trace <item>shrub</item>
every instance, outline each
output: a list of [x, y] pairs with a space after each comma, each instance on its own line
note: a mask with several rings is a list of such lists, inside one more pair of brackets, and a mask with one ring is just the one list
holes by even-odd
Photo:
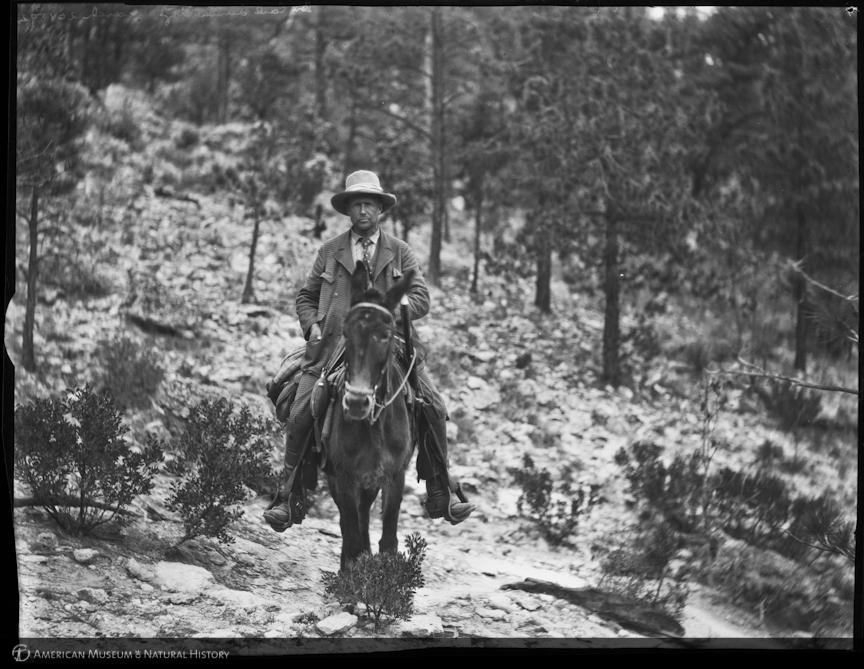
[[[520, 514], [526, 515], [536, 522], [544, 538], [553, 545], [560, 545], [568, 542], [575, 533], [580, 519], [597, 501], [597, 486], [593, 485], [586, 489], [579, 487], [574, 493], [567, 478], [554, 490], [551, 474], [546, 469], [538, 470], [530, 456], [526, 454], [523, 458], [523, 469], [510, 469], [515, 481], [522, 489], [517, 505]], [[570, 470], [564, 467], [563, 472], [567, 476]]]
[[131, 100], [127, 98], [123, 102], [121, 107], [107, 110], [100, 119], [100, 126], [103, 131], [118, 139], [125, 141], [134, 149], [140, 149], [142, 134]]
[[712, 571], [713, 578], [737, 605], [749, 608], [765, 622], [782, 625], [788, 629], [811, 630], [826, 636], [848, 636], [851, 626], [853, 604], [851, 599], [844, 600], [843, 593], [836, 590], [831, 576], [810, 574], [803, 578], [799, 566], [771, 551], [763, 551], [745, 545], [735, 547], [734, 551], [721, 551]]
[[96, 527], [114, 519], [125, 520], [122, 512], [135, 496], [149, 492], [152, 487], [152, 478], [163, 457], [161, 447], [152, 440], [139, 452], [132, 449], [124, 438], [127, 428], [121, 424], [121, 416], [108, 395], [95, 393], [88, 387], [74, 389], [65, 399], [38, 399], [15, 410], [15, 460], [17, 469], [29, 486], [35, 499], [62, 528], [86, 535]]
[[216, 537], [220, 542], [231, 543], [235, 539], [226, 533], [228, 525], [242, 515], [242, 510], [231, 507], [247, 498], [246, 482], [274, 478], [269, 461], [270, 457], [272, 425], [270, 420], [253, 418], [248, 407], [243, 405], [236, 413], [233, 404], [224, 399], [214, 401], [204, 400], [191, 408], [188, 422], [176, 443], [177, 457], [172, 464], [172, 472], [180, 474], [181, 479], [172, 483], [168, 507], [182, 515], [185, 531], [181, 542], [196, 536]]
[[199, 133], [193, 128], [187, 128], [182, 129], [180, 133], [176, 136], [174, 141], [176, 148], [183, 150], [191, 148], [197, 145], [200, 140]]
[[622, 448], [615, 454], [615, 461], [622, 467], [634, 493], [649, 507], [658, 511], [669, 521], [674, 523], [683, 531], [694, 531], [700, 520], [708, 513], [705, 475], [708, 462], [702, 451], [691, 453], [689, 457], [677, 456], [668, 467], [661, 461], [662, 447], [647, 441], [639, 441], [631, 445], [629, 450]]
[[783, 447], [767, 439], [758, 447], [754, 460], [756, 465], [768, 469], [772, 468], [776, 463], [784, 461], [784, 452]]
[[633, 541], [627, 545], [623, 543], [609, 553], [601, 563], [602, 576], [599, 587], [610, 589], [660, 609], [679, 620], [690, 591], [686, 581], [687, 571], [683, 564], [676, 570], [673, 559], [684, 544], [681, 537], [662, 517], [656, 516], [641, 525], [639, 530], [633, 533]]
[[781, 479], [762, 470], [749, 474], [724, 467], [718, 471], [713, 486], [718, 510], [724, 529], [731, 535], [764, 545], [774, 544], [781, 536], [780, 529], [789, 517], [791, 498], [785, 482]]
[[102, 362], [103, 368], [101, 380], [105, 390], [110, 393], [120, 408], [142, 408], [147, 406], [149, 398], [157, 389], [164, 376], [164, 372], [158, 361], [157, 356], [151, 351], [143, 349], [140, 344], [127, 336], [118, 336], [111, 340], [104, 340], [99, 343], [96, 354]]
[[103, 297], [111, 293], [113, 286], [108, 279], [97, 271], [95, 261], [85, 262], [77, 249], [71, 254], [59, 251], [55, 251], [46, 255], [40, 270], [40, 277], [44, 277], [44, 284], [62, 290], [66, 296], [83, 299]]
[[767, 390], [763, 390], [759, 393], [769, 413], [777, 419], [782, 430], [793, 431], [798, 427], [811, 423], [817, 418], [821, 409], [821, 396], [795, 384], [785, 381], [772, 381], [768, 385]]
[[407, 554], [401, 552], [372, 554], [364, 553], [346, 569], [338, 573], [324, 572], [322, 578], [327, 593], [334, 596], [344, 606], [356, 607], [359, 603], [364, 605], [366, 614], [375, 622], [376, 627], [380, 626], [383, 619], [407, 619], [413, 614], [413, 597], [417, 588], [423, 587], [424, 583], [421, 566], [425, 556], [427, 543], [417, 532], [406, 537]]

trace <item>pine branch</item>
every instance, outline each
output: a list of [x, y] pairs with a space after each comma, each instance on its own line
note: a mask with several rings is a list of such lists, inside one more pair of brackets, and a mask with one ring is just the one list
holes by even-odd
[[789, 269], [803, 277], [807, 282], [816, 287], [845, 301], [853, 302], [857, 302], [859, 298], [858, 294], [849, 295], [845, 295], [829, 287], [810, 276], [801, 268], [802, 262], [801, 260], [795, 261], [790, 260], [788, 264]]
[[855, 395], [859, 395], [859, 390], [843, 386], [816, 384], [810, 383], [799, 379], [778, 374], [770, 373], [755, 365], [739, 357], [738, 360], [744, 367], [749, 367], [757, 371], [731, 370], [706, 370], [706, 373], [714, 375], [738, 375], [749, 376], [755, 378], [765, 378], [787, 382], [800, 387], [831, 392], [841, 392]]
[[817, 538], [817, 544], [811, 543], [795, 535], [786, 529], [786, 534], [794, 540], [801, 544], [819, 551], [842, 556], [848, 559], [854, 563], [855, 559], [855, 552], [854, 548], [846, 546], [841, 546], [829, 540], [828, 536], [821, 536]]

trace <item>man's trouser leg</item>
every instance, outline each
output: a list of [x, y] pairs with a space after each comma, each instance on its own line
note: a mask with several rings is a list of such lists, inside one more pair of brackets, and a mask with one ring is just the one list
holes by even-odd
[[[476, 507], [467, 503], [457, 482], [452, 480], [448, 471], [448, 453], [446, 428], [447, 412], [444, 402], [427, 373], [425, 366], [421, 365], [416, 368], [416, 383], [418, 391], [426, 405], [421, 407], [419, 445], [417, 459], [418, 476], [426, 481], [427, 495], [427, 511], [432, 518], [443, 517], [453, 524], [461, 523]], [[456, 498], [452, 497], [451, 492], [456, 493]]]
[[289, 483], [290, 475], [299, 465], [303, 447], [310, 436], [313, 425], [310, 401], [313, 389], [318, 377], [317, 373], [304, 372], [301, 376], [296, 395], [286, 422], [284, 465], [283, 475], [277, 495], [276, 505], [264, 512], [265, 519], [276, 531], [283, 531], [296, 522], [302, 521], [302, 515], [298, 519], [297, 494], [302, 484], [302, 477], [300, 469], [295, 476], [293, 484]]

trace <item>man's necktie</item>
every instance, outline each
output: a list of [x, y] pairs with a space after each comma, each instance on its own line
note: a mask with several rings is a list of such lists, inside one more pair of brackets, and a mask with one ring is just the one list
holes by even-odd
[[361, 238], [358, 243], [362, 244], [363, 254], [362, 260], [365, 266], [370, 279], [372, 278], [372, 272], [370, 262], [370, 250], [373, 244], [372, 240], [368, 238]]

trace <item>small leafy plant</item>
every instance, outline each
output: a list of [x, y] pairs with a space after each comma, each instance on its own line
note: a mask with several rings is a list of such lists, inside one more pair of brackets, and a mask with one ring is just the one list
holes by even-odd
[[133, 339], [127, 336], [118, 336], [113, 339], [100, 341], [96, 354], [103, 362], [102, 384], [121, 408], [144, 408], [164, 377], [164, 372], [155, 353], [145, 349]]
[[29, 486], [36, 501], [61, 527], [79, 534], [88, 534], [95, 528], [114, 519], [125, 521], [124, 510], [137, 495], [145, 494], [152, 489], [152, 480], [163, 457], [161, 446], [151, 439], [143, 449], [134, 450], [124, 438], [128, 428], [121, 423], [121, 415], [108, 394], [97, 394], [87, 386], [73, 390], [64, 398], [37, 399], [15, 410], [15, 467]]
[[247, 499], [246, 483], [274, 478], [270, 462], [272, 427], [267, 419], [255, 419], [246, 405], [236, 411], [233, 403], [221, 398], [215, 401], [204, 400], [192, 407], [186, 427], [176, 442], [177, 456], [169, 470], [180, 475], [180, 479], [172, 483], [168, 507], [182, 515], [185, 533], [180, 543], [196, 536], [216, 537], [221, 543], [231, 543], [235, 540], [227, 532], [228, 525], [244, 513], [233, 506]]
[[575, 533], [580, 519], [597, 501], [597, 486], [581, 487], [574, 492], [568, 479], [569, 469], [563, 469], [564, 479], [555, 490], [551, 474], [545, 469], [538, 469], [530, 456], [526, 454], [523, 457], [523, 468], [510, 470], [514, 480], [523, 489], [516, 504], [520, 514], [527, 515], [536, 522], [544, 538], [553, 545], [560, 545], [568, 542]]
[[413, 597], [417, 588], [423, 587], [424, 583], [421, 566], [424, 559], [427, 543], [419, 534], [413, 533], [406, 538], [407, 554], [402, 552], [369, 554], [364, 553], [346, 569], [339, 572], [323, 572], [322, 578], [326, 592], [334, 597], [344, 606], [356, 607], [361, 604], [365, 607], [365, 615], [374, 621], [376, 628], [380, 628], [384, 621], [409, 618], [413, 612]]
[[673, 558], [683, 546], [681, 535], [661, 516], [656, 516], [641, 525], [639, 530], [634, 533], [631, 543], [620, 545], [609, 553], [601, 563], [602, 576], [599, 587], [610, 589], [658, 608], [675, 618], [680, 618], [689, 593], [686, 563], [676, 564]]

